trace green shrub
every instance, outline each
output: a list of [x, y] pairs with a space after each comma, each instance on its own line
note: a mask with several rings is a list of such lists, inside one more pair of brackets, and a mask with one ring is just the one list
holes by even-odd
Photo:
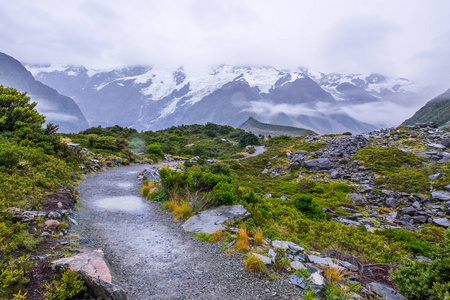
[[2, 166], [6, 168], [11, 169], [15, 168], [19, 162], [20, 158], [16, 150], [5, 148], [0, 150], [0, 167]]
[[226, 182], [220, 182], [213, 188], [212, 193], [212, 199], [223, 205], [234, 205], [238, 197], [235, 188], [230, 184]]
[[53, 281], [51, 285], [47, 285], [47, 291], [43, 298], [48, 299], [54, 299], [61, 300], [70, 299], [84, 291], [87, 291], [87, 289], [82, 278], [75, 272], [70, 270], [67, 270], [62, 274], [61, 279]]
[[430, 299], [434, 300], [443, 299], [450, 299], [450, 230], [446, 230], [444, 244], [438, 251], [434, 260], [429, 264], [425, 262], [412, 261], [408, 259], [404, 260], [401, 266], [392, 273], [391, 279], [396, 283], [400, 293], [411, 299]]
[[161, 145], [157, 144], [151, 144], [146, 146], [146, 153], [148, 157], [152, 159], [159, 160], [163, 158], [164, 157], [164, 153], [161, 147]]
[[434, 257], [434, 253], [437, 249], [436, 245], [431, 244], [427, 241], [422, 240], [416, 237], [413, 232], [409, 231], [405, 229], [387, 229], [385, 230], [379, 230], [375, 232], [380, 235], [381, 235], [398, 242], [402, 242], [410, 252], [412, 254], [419, 256]]
[[310, 195], [305, 194], [301, 194], [297, 196], [296, 196], [293, 201], [296, 208], [306, 216], [313, 219], [325, 219], [326, 215], [323, 211], [322, 207], [317, 204], [313, 201], [313, 197]]

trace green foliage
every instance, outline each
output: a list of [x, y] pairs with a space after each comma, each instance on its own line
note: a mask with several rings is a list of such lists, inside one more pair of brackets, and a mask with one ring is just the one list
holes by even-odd
[[146, 146], [146, 153], [148, 156], [150, 158], [158, 161], [159, 160], [163, 158], [164, 158], [164, 153], [160, 145], [158, 144], [151, 144]]
[[87, 289], [82, 278], [75, 272], [70, 270], [67, 270], [62, 274], [61, 279], [53, 281], [51, 285], [47, 285], [47, 291], [43, 298], [47, 299], [52, 300], [54, 299], [57, 300], [61, 300], [70, 299], [84, 291], [87, 291]]
[[437, 249], [437, 247], [429, 242], [425, 240], [425, 241], [417, 237], [417, 233], [409, 231], [405, 229], [387, 229], [385, 230], [379, 230], [375, 232], [378, 234], [384, 236], [397, 242], [402, 242], [406, 247], [411, 254], [418, 256], [424, 256], [432, 258], [434, 257], [434, 253]]
[[229, 126], [223, 126], [211, 123], [204, 125], [192, 124], [194, 125], [184, 125], [173, 127], [163, 130], [153, 132], [149, 131], [137, 135], [144, 140], [146, 145], [153, 144], [160, 144], [163, 152], [169, 154], [176, 156], [199, 156], [205, 159], [210, 158], [228, 158], [232, 155], [243, 150], [243, 146], [238, 143], [242, 137], [250, 139], [244, 131], [240, 129], [235, 129]]
[[360, 161], [365, 165], [372, 167], [374, 171], [381, 173], [388, 171], [393, 171], [403, 166], [416, 167], [420, 165], [420, 161], [418, 157], [410, 153], [406, 153], [395, 147], [384, 147], [368, 146], [361, 149], [354, 154], [353, 158]]
[[297, 144], [294, 146], [296, 150], [301, 150], [309, 152], [315, 152], [321, 149], [327, 145], [325, 142], [303, 142], [299, 144]]
[[212, 193], [212, 199], [223, 205], [232, 205], [236, 203], [238, 196], [234, 187], [230, 184], [226, 182], [220, 182], [213, 188]]
[[93, 134], [99, 136], [108, 137], [106, 136], [116, 137], [129, 138], [129, 137], [137, 134], [138, 133], [136, 129], [126, 127], [124, 128], [117, 125], [115, 125], [115, 126], [103, 128], [101, 126], [88, 128], [84, 131], [80, 132], [80, 134], [87, 135]]
[[296, 196], [293, 201], [296, 208], [306, 216], [309, 218], [316, 219], [325, 219], [326, 216], [322, 209], [319, 205], [312, 201], [312, 199], [313, 199], [311, 195], [303, 194], [299, 194], [301, 195]]
[[37, 103], [30, 103], [30, 98], [26, 96], [26, 93], [21, 93], [13, 88], [4, 87], [0, 85], [0, 132], [7, 131], [23, 130], [24, 128], [28, 128], [34, 131], [41, 129], [41, 127], [45, 120], [44, 116], [40, 115], [35, 109]]
[[413, 154], [409, 153], [406, 153], [395, 147], [383, 147], [369, 146], [357, 151], [352, 158], [359, 160], [363, 164], [372, 168], [377, 173], [381, 175], [376, 180], [376, 184], [381, 185], [389, 185], [389, 188], [400, 191], [406, 191], [412, 188], [417, 192], [426, 193], [429, 191], [430, 183], [427, 177], [427, 170], [423, 168], [420, 168], [421, 160]]
[[158, 193], [154, 198], [153, 196], [153, 201], [166, 201], [167, 199], [167, 194], [164, 192], [160, 192], [162, 193]]
[[450, 230], [445, 231], [445, 241], [443, 246], [438, 251], [434, 260], [429, 264], [425, 262], [412, 261], [408, 259], [404, 260], [401, 266], [392, 273], [391, 279], [396, 283], [400, 293], [411, 299], [450, 299]]

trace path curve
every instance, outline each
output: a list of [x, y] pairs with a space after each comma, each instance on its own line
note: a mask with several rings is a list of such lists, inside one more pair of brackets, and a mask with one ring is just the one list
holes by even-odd
[[174, 216], [160, 208], [160, 203], [147, 201], [139, 196], [140, 183], [136, 174], [151, 165], [135, 165], [120, 168], [89, 176], [82, 180], [79, 187], [81, 207], [76, 214], [79, 224], [75, 229], [85, 241], [86, 246], [102, 249], [111, 265], [118, 282], [128, 291], [129, 299], [294, 299], [299, 298], [299, 292], [285, 279], [269, 281], [266, 276], [252, 273], [245, 270], [238, 255], [226, 254], [219, 249], [219, 245], [201, 242], [193, 239], [181, 229], [181, 224], [173, 221]]

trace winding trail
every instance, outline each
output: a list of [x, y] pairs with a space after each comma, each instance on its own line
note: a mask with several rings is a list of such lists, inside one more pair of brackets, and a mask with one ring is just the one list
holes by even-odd
[[139, 195], [140, 182], [137, 178], [137, 172], [149, 167], [151, 165], [137, 165], [128, 167], [124, 167], [89, 176], [82, 180], [79, 187], [81, 207], [75, 215], [80, 225], [74, 228], [85, 241], [83, 246], [103, 249], [118, 282], [127, 290], [130, 299], [299, 299], [301, 294], [285, 279], [269, 281], [265, 275], [258, 275], [245, 270], [241, 258], [237, 255], [228, 255], [219, 249], [220, 245], [197, 241], [183, 231], [179, 223], [173, 221], [174, 216], [160, 208], [160, 203], [147, 201]]

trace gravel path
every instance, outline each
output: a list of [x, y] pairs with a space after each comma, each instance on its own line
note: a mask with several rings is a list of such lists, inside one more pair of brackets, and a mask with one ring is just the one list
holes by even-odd
[[288, 278], [269, 281], [265, 275], [258, 275], [245, 270], [241, 259], [238, 255], [226, 254], [219, 249], [220, 245], [201, 242], [193, 239], [181, 229], [181, 224], [173, 221], [174, 216], [166, 211], [161, 210], [159, 203], [147, 201], [139, 196], [140, 183], [137, 177], [137, 173], [150, 165], [127, 166], [86, 177], [79, 186], [81, 207], [76, 214], [79, 224], [76, 229], [82, 238], [86, 238], [86, 246], [102, 249], [115, 272], [117, 281], [128, 291], [129, 299], [300, 299], [299, 291], [290, 284]]

